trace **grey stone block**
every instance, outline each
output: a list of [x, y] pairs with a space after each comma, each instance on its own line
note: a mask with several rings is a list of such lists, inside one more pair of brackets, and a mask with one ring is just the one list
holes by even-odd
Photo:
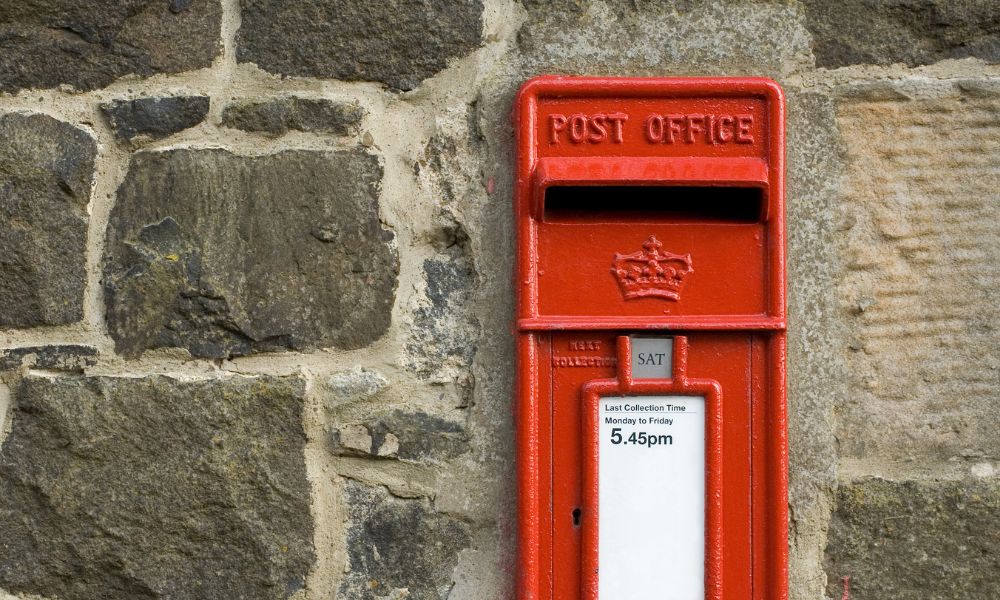
[[23, 88], [51, 88], [66, 84], [84, 91], [104, 87], [118, 78], [130, 74], [145, 76], [161, 73], [175, 73], [209, 66], [220, 51], [221, 6], [218, 0], [100, 0], [82, 3], [72, 0], [49, 0], [42, 2], [5, 1], [0, 8], [0, 91], [16, 91]]
[[304, 382], [299, 378], [240, 377], [224, 380], [181, 381], [161, 376], [138, 378], [49, 378], [28, 376], [17, 388], [12, 430], [0, 451], [0, 586], [7, 591], [28, 593], [66, 600], [119, 599], [285, 599], [302, 587], [313, 560], [313, 528], [309, 508], [310, 488], [306, 478], [302, 416]]
[[15, 369], [23, 367], [59, 370], [77, 370], [96, 364], [98, 351], [96, 347], [81, 345], [54, 345], [50, 346], [37, 346], [0, 349], [0, 371]]
[[365, 112], [358, 104], [320, 99], [312, 99], [289, 97], [257, 102], [248, 102], [232, 104], [226, 107], [222, 116], [222, 124], [226, 127], [255, 132], [262, 132], [274, 135], [281, 135], [291, 130], [327, 133], [338, 135], [349, 135], [357, 133], [358, 127]]
[[74, 323], [82, 318], [85, 281], [85, 249], [88, 223], [87, 208], [91, 195], [96, 147], [94, 140], [84, 131], [45, 115], [5, 114], [0, 119], [0, 258], [0, 327], [27, 327]]
[[389, 382], [381, 373], [358, 366], [352, 370], [339, 372], [330, 376], [327, 381], [327, 400], [326, 404], [329, 409], [335, 409], [341, 405], [350, 403], [375, 399], [389, 386]]
[[899, 462], [933, 463], [960, 456], [999, 456], [1000, 452], [998, 386], [1000, 347], [997, 343], [1000, 314], [995, 292], [1000, 284], [1000, 198], [996, 156], [1000, 148], [1000, 96], [965, 91], [948, 88], [928, 98], [892, 99], [888, 89], [871, 90], [868, 99], [855, 93], [838, 105], [837, 117], [846, 159], [839, 204], [843, 213], [837, 243], [844, 268], [837, 285], [841, 315], [848, 326], [843, 350], [849, 367], [844, 385], [848, 392], [838, 407], [838, 447], [842, 457]]
[[517, 59], [529, 73], [631, 76], [651, 76], [703, 74], [776, 76], [808, 64], [808, 38], [796, 8], [782, 3], [734, 2], [664, 2], [653, 0], [614, 0], [606, 2], [579, 0], [520, 0], [528, 14], [517, 34]]
[[855, 64], [887, 64], [900, 63], [913, 67], [951, 58], [977, 57], [992, 63], [1000, 62], [1000, 11], [995, 0], [893, 0], [889, 1], [847, 0], [832, 2], [825, 0], [810, 0], [805, 3], [806, 24], [813, 36], [813, 48], [817, 66], [834, 68]]
[[423, 273], [426, 283], [426, 302], [416, 308], [406, 347], [409, 367], [422, 377], [440, 381], [454, 377], [461, 380], [469, 368], [475, 353], [475, 341], [478, 333], [476, 321], [467, 312], [477, 280], [468, 252], [467, 240], [445, 249], [423, 262]]
[[392, 243], [393, 235], [379, 221], [377, 197], [382, 170], [376, 157], [359, 150], [330, 151], [287, 151], [259, 157], [238, 156], [222, 150], [177, 150], [136, 153], [109, 222], [104, 280], [110, 333], [118, 351], [132, 357], [149, 348], [184, 347], [195, 356], [224, 357], [262, 351], [324, 347], [360, 348], [377, 339], [388, 329], [395, 291], [398, 259]]
[[453, 585], [452, 573], [458, 561], [458, 554], [469, 546], [471, 538], [468, 526], [456, 518], [435, 512], [428, 500], [396, 498], [380, 487], [371, 487], [349, 480], [344, 485], [349, 515], [347, 537], [349, 568], [336, 596], [340, 600], [378, 600], [384, 598], [407, 598], [415, 600], [436, 600], [448, 597], [448, 592]]
[[338, 425], [330, 430], [330, 441], [335, 454], [350, 456], [364, 456], [415, 461], [447, 461], [469, 450], [469, 436], [462, 425], [420, 411], [410, 412], [396, 410], [388, 414], [360, 423]]
[[131, 141], [141, 136], [146, 139], [155, 140], [161, 139], [201, 123], [208, 113], [210, 101], [207, 96], [143, 98], [132, 100], [117, 100], [101, 104], [101, 109], [118, 138]]
[[469, 53], [480, 45], [483, 6], [481, 0], [385, 0], [378, 2], [357, 2], [353, 0], [312, 0], [297, 2], [278, 0], [241, 0], [241, 26], [236, 39], [238, 61], [255, 63], [264, 70], [282, 75], [333, 78], [354, 81], [377, 81], [399, 90], [414, 89], [423, 80], [444, 68], [449, 60]]
[[901, 600], [952, 599], [975, 600], [993, 600], [1000, 597], [1000, 522], [1000, 483], [996, 480], [897, 482], [874, 478], [841, 484], [836, 495], [837, 506], [830, 525], [826, 554], [829, 597], [842, 597], [844, 576], [849, 578], [851, 600], [872, 600], [890, 598]]

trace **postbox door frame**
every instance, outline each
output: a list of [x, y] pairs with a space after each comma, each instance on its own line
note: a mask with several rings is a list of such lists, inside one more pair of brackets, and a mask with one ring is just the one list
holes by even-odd
[[673, 336], [673, 361], [670, 379], [634, 379], [631, 367], [632, 346], [630, 335], [620, 335], [617, 340], [617, 378], [588, 381], [581, 390], [583, 403], [583, 512], [582, 516], [583, 538], [581, 569], [583, 600], [599, 600], [600, 557], [599, 552], [599, 401], [607, 397], [635, 397], [665, 395], [697, 396], [705, 398], [705, 600], [722, 600], [724, 520], [722, 513], [723, 449], [723, 392], [719, 382], [708, 379], [690, 379], [687, 374], [687, 337]]

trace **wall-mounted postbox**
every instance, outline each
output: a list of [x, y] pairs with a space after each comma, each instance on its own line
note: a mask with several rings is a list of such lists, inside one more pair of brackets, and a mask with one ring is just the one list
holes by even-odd
[[518, 592], [520, 600], [779, 600], [787, 596], [787, 462], [785, 393], [785, 302], [783, 168], [783, 96], [777, 84], [764, 79], [624, 79], [541, 77], [525, 83], [517, 100], [516, 264], [518, 368], [516, 412], [519, 498]]

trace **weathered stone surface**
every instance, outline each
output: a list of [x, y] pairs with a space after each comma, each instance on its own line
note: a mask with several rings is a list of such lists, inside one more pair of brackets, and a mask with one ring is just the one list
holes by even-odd
[[331, 428], [330, 435], [331, 446], [335, 454], [350, 456], [366, 456], [417, 461], [446, 461], [469, 450], [469, 436], [462, 425], [421, 411], [411, 412], [396, 410], [388, 414], [362, 423], [348, 423]]
[[65, 324], [79, 321], [83, 315], [83, 294], [85, 283], [85, 249], [87, 230], [87, 207], [91, 194], [96, 146], [94, 140], [83, 131], [45, 115], [0, 114], [0, 265], [0, 327], [24, 327]]
[[951, 599], [990, 600], [1000, 597], [1000, 524], [1000, 482], [992, 480], [896, 482], [879, 479], [866, 479], [841, 485], [837, 493], [837, 507], [830, 525], [827, 552], [828, 597], [842, 597], [843, 577], [849, 576], [850, 598], [860, 600], [891, 598], [901, 600]]
[[181, 381], [161, 376], [138, 378], [48, 378], [28, 376], [17, 389], [12, 431], [0, 450], [0, 519], [5, 534], [0, 539], [0, 588], [67, 600], [159, 598], [182, 599], [285, 599], [301, 587], [313, 560], [310, 490], [305, 471], [302, 420], [304, 382], [298, 378], [240, 377], [223, 380]]
[[475, 353], [475, 340], [478, 333], [475, 320], [468, 312], [468, 305], [471, 300], [477, 279], [468, 254], [466, 240], [446, 248], [423, 263], [423, 273], [426, 282], [425, 299], [415, 310], [409, 339], [406, 346], [409, 367], [421, 376], [434, 381], [443, 382], [455, 380], [461, 382], [468, 378], [468, 370]]
[[840, 242], [846, 246], [847, 271], [842, 278], [839, 299], [843, 316], [850, 328], [844, 344], [849, 363], [849, 391], [839, 409], [838, 439], [842, 456], [869, 459], [940, 461], [959, 456], [1000, 456], [998, 388], [1000, 309], [995, 297], [1000, 281], [1000, 177], [995, 158], [1000, 154], [1000, 97], [955, 90], [920, 100], [882, 100], [864, 101], [855, 97], [839, 106], [838, 117], [848, 162], [842, 192], [844, 212]]
[[152, 140], [158, 140], [201, 123], [209, 111], [210, 99], [206, 96], [181, 96], [179, 97], [143, 98], [132, 100], [117, 100], [102, 104], [100, 108], [109, 122], [116, 136], [125, 140], [132, 141], [140, 137]]
[[352, 0], [313, 0], [291, 3], [280, 0], [241, 0], [241, 26], [236, 39], [238, 61], [255, 63], [264, 70], [284, 75], [332, 78], [354, 81], [379, 81], [395, 89], [409, 90], [445, 67], [449, 59], [465, 56], [481, 43], [483, 0], [387, 0], [375, 3], [359, 3]]
[[84, 90], [102, 87], [127, 74], [146, 76], [158, 73], [173, 73], [210, 66], [221, 48], [220, 32], [221, 10], [219, 0], [101, 0], [83, 3], [72, 0], [48, 0], [44, 2], [4, 2], [0, 8], [0, 91], [16, 91], [22, 88], [50, 88], [65, 84]]
[[521, 0], [528, 14], [518, 33], [518, 60], [528, 72], [554, 71], [558, 73], [599, 75], [734, 74], [746, 73], [776, 75], [808, 64], [808, 38], [795, 7], [771, 3], [698, 2], [675, 3], [647, 0], [604, 2], [573, 0]]
[[388, 381], [380, 372], [357, 367], [349, 371], [340, 372], [330, 376], [327, 382], [328, 394], [327, 406], [332, 409], [340, 405], [355, 402], [368, 400], [374, 398], [389, 386]]
[[434, 600], [448, 597], [448, 592], [453, 585], [452, 573], [458, 561], [458, 554], [470, 544], [469, 527], [460, 520], [434, 511], [428, 500], [397, 499], [380, 487], [371, 487], [349, 480], [344, 485], [349, 517], [347, 546], [350, 569], [345, 575], [337, 596], [340, 600], [379, 600], [385, 598], [411, 598], [415, 600]]
[[287, 348], [304, 349], [332, 346], [357, 349], [379, 338], [388, 329], [398, 266], [391, 233], [380, 225], [377, 200], [381, 169], [376, 158], [359, 150], [327, 152], [287, 151], [272, 155], [245, 158], [218, 149], [136, 153], [108, 224], [105, 281], [109, 329], [119, 351], [131, 356], [156, 347], [182, 347], [197, 356], [220, 357]]
[[77, 345], [56, 345], [50, 346], [20, 347], [16, 348], [0, 349], [0, 371], [15, 369], [22, 367], [59, 370], [79, 370], [95, 364], [98, 354], [97, 348], [91, 346]]
[[447, 386], [455, 385], [462, 406], [471, 402], [473, 376], [471, 370], [479, 341], [481, 312], [476, 309], [475, 295], [481, 279], [473, 260], [473, 242], [466, 228], [465, 210], [478, 211], [477, 204], [490, 202], [486, 195], [486, 183], [475, 157], [482, 149], [478, 136], [467, 139], [466, 127], [474, 130], [474, 111], [440, 116], [436, 124], [438, 131], [428, 142], [413, 166], [419, 185], [435, 202], [429, 218], [418, 224], [420, 238], [431, 245], [435, 253], [421, 263], [424, 286], [419, 294], [411, 297], [405, 318], [408, 334], [402, 363], [422, 379]]
[[842, 257], [836, 236], [841, 217], [837, 183], [842, 166], [838, 146], [835, 103], [825, 94], [787, 86], [787, 166], [786, 195], [789, 334], [788, 343], [788, 402], [790, 541], [789, 581], [793, 599], [822, 599], [824, 583], [822, 568], [826, 524], [831, 510], [830, 497], [836, 485], [837, 450], [835, 409], [843, 398], [846, 377], [845, 334], [836, 294], [842, 274]]
[[854, 64], [881, 64], [903, 63], [909, 66], [923, 65], [950, 58], [978, 57], [993, 63], [1000, 61], [1000, 12], [994, 0], [893, 0], [889, 1], [849, 0], [834, 2], [823, 0], [808, 0], [805, 4], [806, 23], [813, 37], [813, 51], [819, 67], [839, 67]]
[[281, 135], [291, 130], [349, 135], [356, 134], [365, 110], [355, 103], [339, 102], [323, 99], [312, 99], [293, 97], [287, 97], [259, 102], [249, 102], [233, 104], [226, 107], [222, 116], [222, 124], [226, 127], [267, 133], [273, 135]]
[[[467, 242], [468, 236], [457, 222], [454, 214], [449, 208], [482, 192], [483, 184], [478, 164], [469, 159], [482, 148], [475, 127], [475, 111], [469, 110], [464, 125], [473, 131], [460, 134], [439, 131], [428, 141], [422, 154], [414, 164], [414, 174], [440, 202], [442, 207], [437, 218], [438, 232], [431, 240], [438, 248]], [[456, 127], [453, 116], [450, 122], [440, 123], [438, 127]], [[457, 134], [470, 139], [456, 138]]]

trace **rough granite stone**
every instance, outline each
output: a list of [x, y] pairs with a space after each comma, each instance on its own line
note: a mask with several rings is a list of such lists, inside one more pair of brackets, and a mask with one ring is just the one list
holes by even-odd
[[411, 412], [396, 410], [389, 414], [361, 423], [352, 423], [335, 426], [330, 430], [330, 442], [335, 454], [347, 456], [365, 456], [416, 461], [447, 461], [469, 450], [469, 436], [462, 425], [421, 411]]
[[817, 66], [834, 68], [855, 64], [887, 64], [902, 63], [911, 67], [953, 58], [977, 57], [991, 63], [1000, 62], [1000, 10], [995, 0], [894, 0], [884, 1], [862, 0], [806, 0], [805, 5], [806, 25], [813, 37], [813, 49]]
[[237, 57], [240, 62], [252, 62], [267, 71], [284, 75], [333, 78], [351, 81], [377, 81], [399, 90], [410, 90], [445, 67], [448, 60], [466, 55], [479, 46], [482, 27], [482, 0], [385, 0], [378, 2], [357, 2], [353, 0], [311, 0], [287, 3], [283, 0], [241, 0], [241, 25], [236, 37]]
[[844, 212], [838, 243], [846, 248], [838, 300], [843, 318], [849, 327], [844, 345], [849, 366], [848, 393], [839, 405], [837, 434], [841, 456], [870, 460], [939, 462], [962, 456], [1000, 457], [998, 386], [1000, 309], [995, 297], [1000, 281], [1000, 174], [996, 167], [1000, 149], [1000, 96], [971, 93], [959, 88], [914, 100], [889, 99], [880, 91], [870, 101], [853, 96], [838, 107], [837, 116], [847, 157], [840, 202]]
[[135, 154], [108, 225], [104, 281], [110, 333], [118, 351], [132, 357], [151, 347], [181, 347], [200, 357], [224, 357], [261, 351], [323, 347], [360, 348], [379, 338], [388, 328], [395, 290], [398, 261], [390, 232], [380, 225], [377, 200], [381, 171], [377, 158], [360, 150], [329, 151], [288, 151], [257, 157], [238, 156], [222, 150], [176, 150]]
[[0, 349], [0, 371], [15, 369], [23, 367], [58, 370], [81, 370], [85, 367], [96, 365], [98, 350], [94, 346], [76, 345], [54, 345], [52, 346], [41, 346]]
[[96, 147], [94, 140], [84, 131], [45, 115], [0, 114], [0, 265], [0, 327], [27, 327], [74, 323], [82, 318], [85, 281], [85, 251], [88, 217], [87, 208], [91, 195]]
[[285, 134], [290, 130], [348, 135], [356, 134], [365, 111], [357, 103], [339, 102], [323, 99], [313, 99], [288, 97], [260, 102], [248, 102], [232, 104], [226, 107], [222, 116], [222, 126], [253, 132], [262, 132], [276, 136]]
[[922, 600], [935, 599], [994, 600], [1000, 596], [1000, 499], [1000, 480], [987, 480], [900, 482], [871, 478], [842, 484], [836, 494], [837, 506], [830, 525], [826, 555], [828, 597], [842, 598], [844, 577], [849, 577], [850, 599], [855, 600]]
[[178, 97], [144, 98], [132, 100], [114, 100], [99, 106], [118, 138], [130, 141], [140, 137], [151, 140], [158, 140], [194, 126], [202, 122], [208, 113], [210, 100], [207, 96], [182, 96]]
[[51, 88], [66, 84], [81, 90], [101, 88], [126, 74], [147, 76], [159, 73], [176, 73], [210, 66], [221, 49], [221, 8], [219, 0], [100, 0], [89, 2], [70, 0], [47, 0], [43, 2], [13, 1], [0, 3], [0, 91], [14, 92], [23, 88]]
[[347, 547], [349, 567], [337, 594], [338, 600], [380, 600], [386, 598], [406, 598], [414, 600], [436, 600], [447, 597], [453, 584], [452, 573], [458, 561], [458, 554], [470, 544], [469, 527], [460, 520], [434, 511], [427, 499], [403, 499], [392, 496], [383, 488], [367, 486], [348, 479], [344, 484], [348, 514]]
[[310, 487], [306, 477], [302, 420], [304, 385], [302, 379], [269, 377], [182, 381], [162, 376], [135, 378], [52, 378], [27, 376], [17, 388], [12, 430], [0, 450], [0, 588], [65, 600], [120, 599], [285, 599], [301, 588], [313, 561]]

